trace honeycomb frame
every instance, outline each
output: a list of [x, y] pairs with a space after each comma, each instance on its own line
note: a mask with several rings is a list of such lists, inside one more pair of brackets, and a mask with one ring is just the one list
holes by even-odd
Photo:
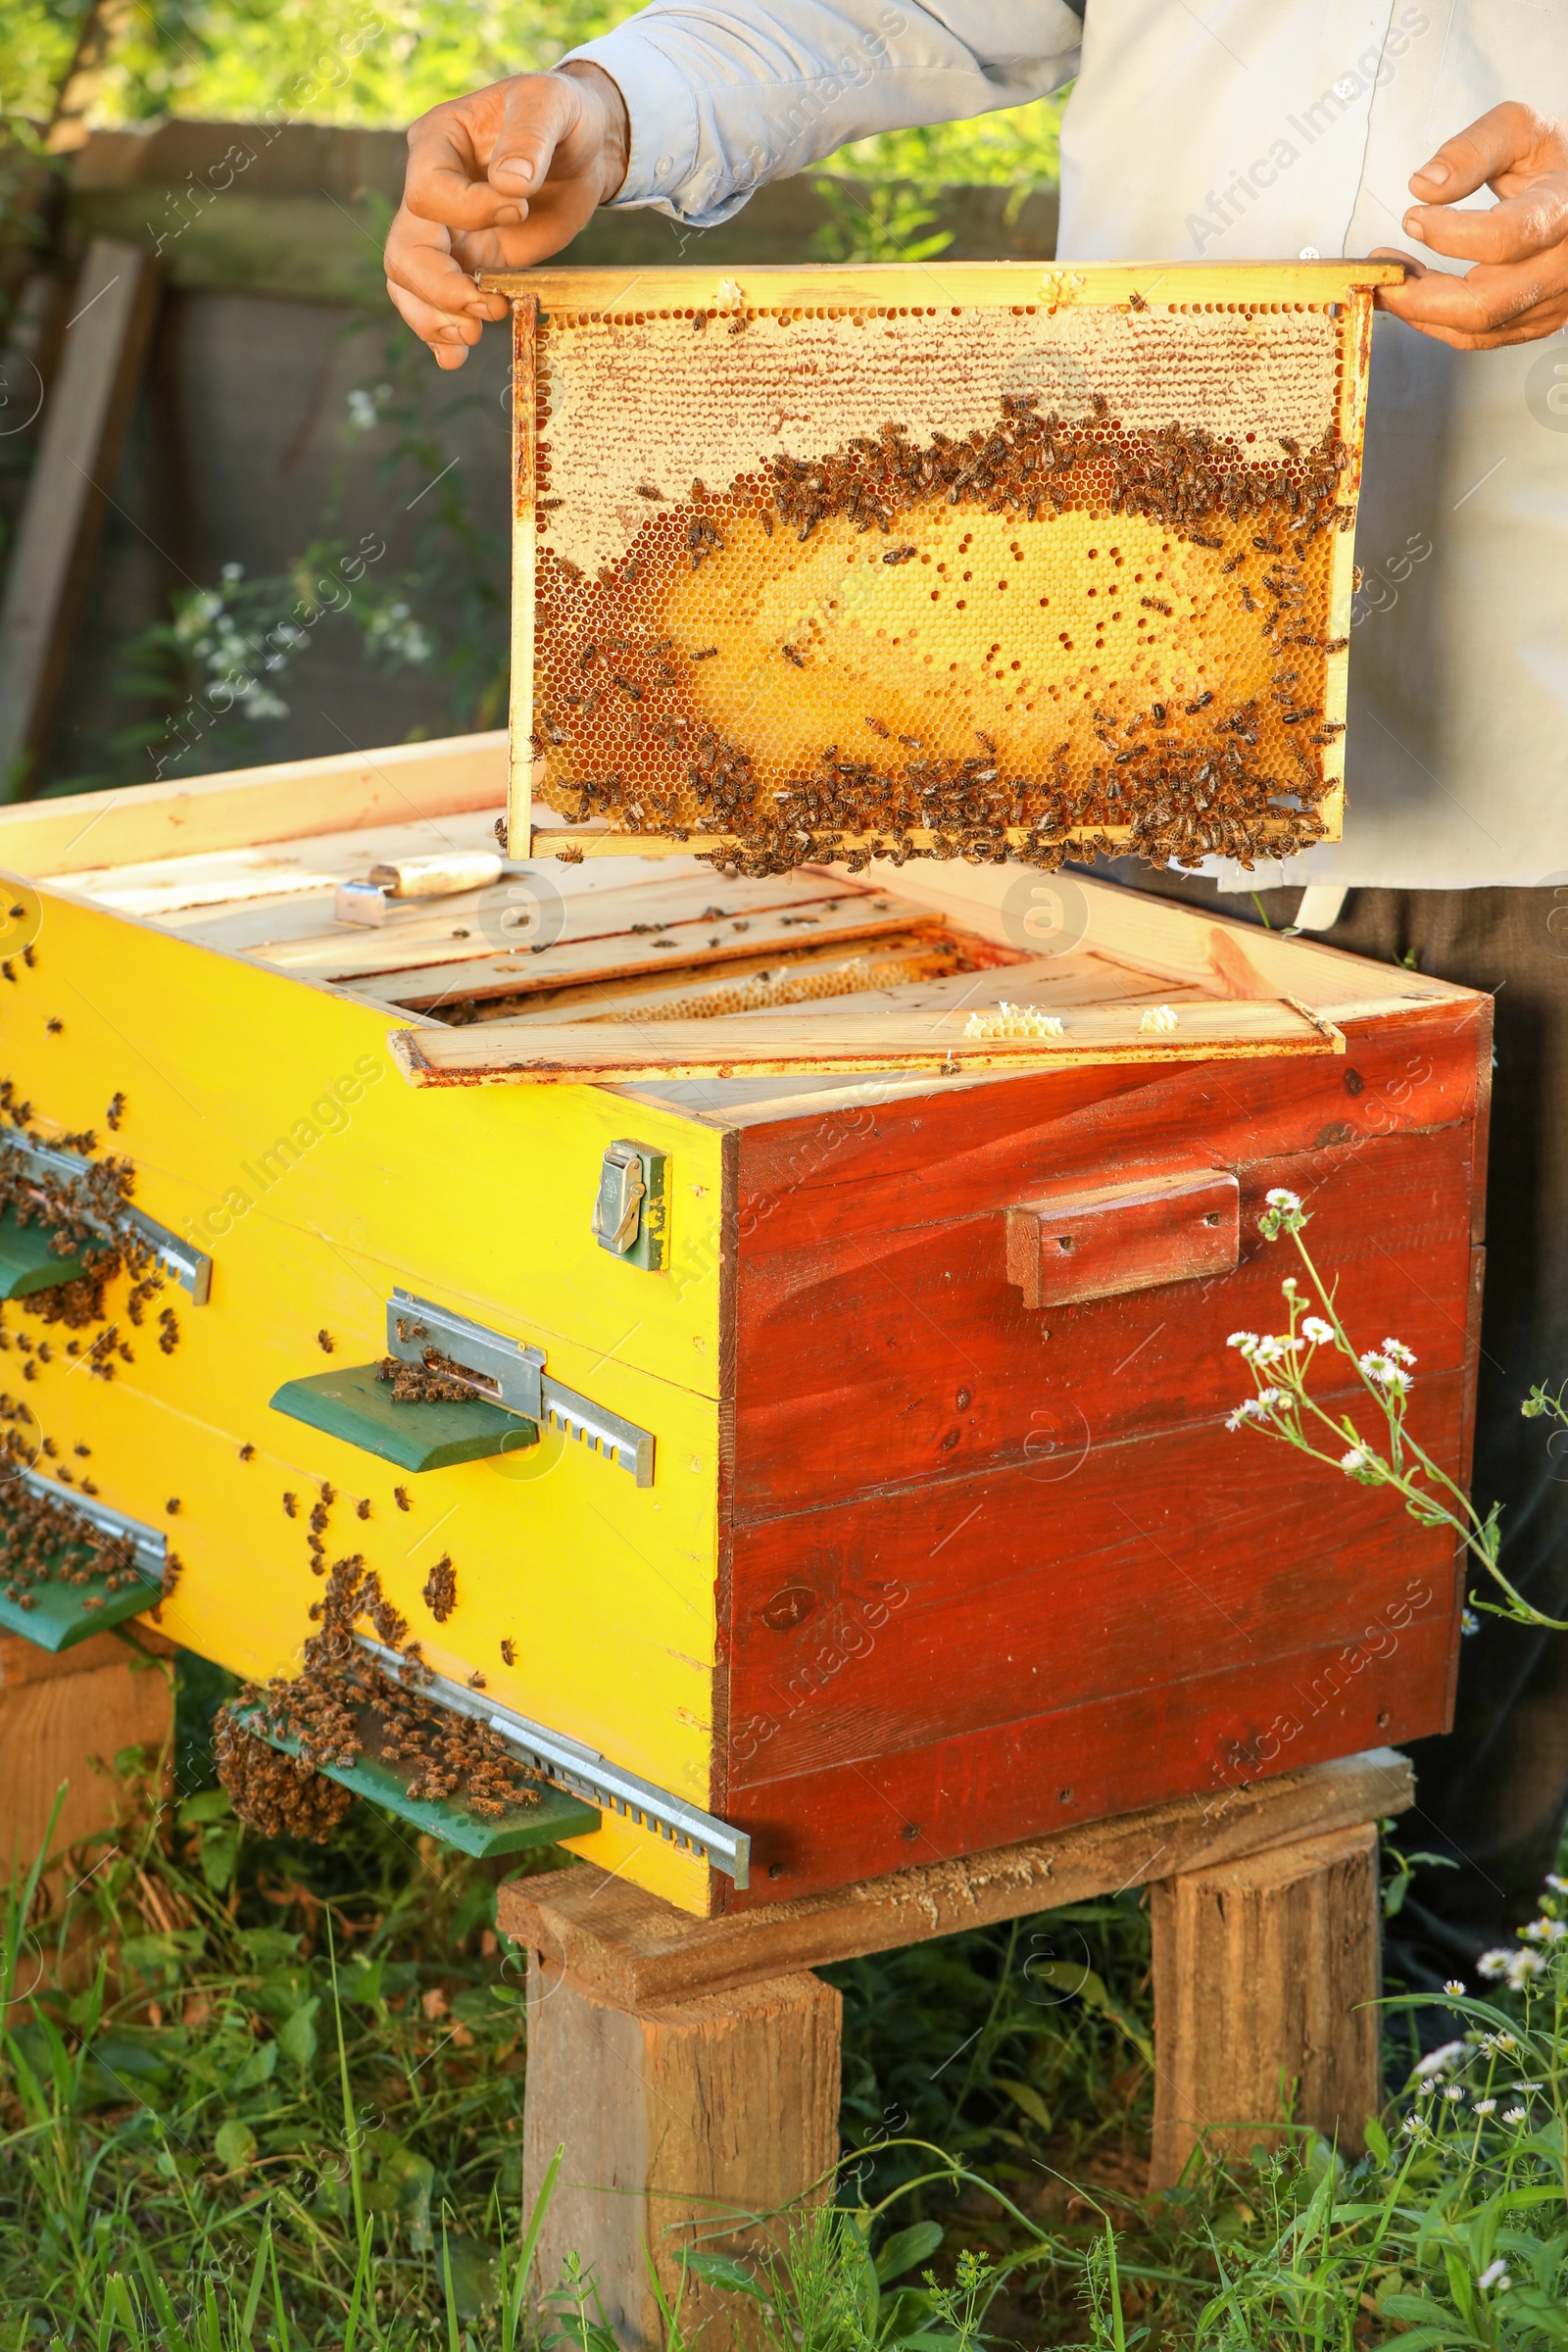
[[694, 853], [742, 873], [879, 856], [1021, 859], [1046, 868], [1097, 851], [1193, 866], [1209, 854], [1276, 858], [1341, 834], [1348, 641], [1373, 296], [1399, 264], [1333, 262], [1047, 269], [1031, 264], [760, 269], [718, 280], [708, 270], [554, 270], [485, 276], [514, 302], [514, 545], [510, 849], [518, 857]]

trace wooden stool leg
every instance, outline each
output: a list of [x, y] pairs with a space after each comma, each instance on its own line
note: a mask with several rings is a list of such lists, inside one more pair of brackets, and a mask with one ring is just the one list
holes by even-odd
[[[74, 1648], [54, 1655], [14, 1638], [0, 1641], [0, 1879], [24, 1876], [44, 1838], [60, 1784], [70, 1785], [52, 1838], [56, 1851], [114, 1824], [115, 1785], [95, 1764], [111, 1765], [118, 1751], [140, 1744], [157, 1753], [169, 1738], [172, 1717], [172, 1678], [166, 1664], [132, 1662], [126, 1645], [112, 1635], [92, 1637]], [[145, 1646], [167, 1647], [151, 1635]]]
[[[564, 2167], [540, 2244], [540, 2286], [552, 2289], [568, 2251], [592, 2265], [608, 2320], [620, 2345], [648, 2352], [664, 2336], [641, 2249], [647, 2244], [671, 2303], [677, 2293], [682, 2246], [737, 2252], [762, 2233], [722, 2228], [726, 2212], [769, 2212], [798, 2201], [828, 2172], [838, 2155], [841, 1998], [835, 1989], [804, 1971], [634, 2013], [530, 1955], [523, 2180], [525, 2208], [530, 2209], [555, 2147], [564, 2143]], [[732, 2338], [733, 2328], [713, 2315], [733, 2310], [738, 2298], [713, 2298], [694, 2282], [686, 2312], [692, 2327], [710, 2317], [702, 2341], [714, 2352]]]
[[1238, 1861], [1170, 1878], [1152, 1887], [1156, 2081], [1151, 2186], [1173, 2185], [1200, 2136], [1245, 2154], [1253, 2143], [1277, 2144], [1282, 2132], [1258, 2128], [1283, 2119], [1313, 2125], [1349, 2152], [1362, 2149], [1364, 2121], [1379, 2108], [1380, 1968], [1375, 1829], [1369, 1824], [1263, 1850]]

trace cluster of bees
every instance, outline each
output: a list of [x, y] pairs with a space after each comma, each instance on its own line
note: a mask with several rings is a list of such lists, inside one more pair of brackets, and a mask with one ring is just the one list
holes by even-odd
[[325, 1844], [354, 1800], [351, 1790], [323, 1775], [304, 1757], [282, 1752], [250, 1731], [226, 1708], [220, 1709], [215, 1725], [215, 1757], [219, 1776], [238, 1819], [265, 1837], [292, 1836], [305, 1841]]
[[[1016, 774], [982, 731], [972, 756], [934, 756], [908, 736], [897, 739], [909, 757], [828, 745], [809, 773], [763, 778], [751, 753], [702, 718], [678, 714], [669, 638], [634, 649], [631, 637], [582, 639], [582, 681], [550, 689], [536, 723], [535, 752], [555, 758], [606, 698], [616, 712], [614, 742], [638, 773], [574, 774], [550, 784], [574, 822], [609, 814], [627, 830], [726, 837], [723, 848], [699, 851], [729, 871], [760, 876], [842, 858], [856, 871], [873, 857], [1016, 858], [1051, 870], [1071, 855], [1133, 850], [1154, 864], [1194, 864], [1216, 852], [1244, 863], [1294, 853], [1322, 837], [1323, 746], [1337, 736], [1302, 670], [1322, 678], [1321, 655], [1342, 649], [1303, 624], [1312, 544], [1352, 521], [1353, 450], [1333, 428], [1309, 449], [1288, 436], [1254, 455], [1195, 426], [1130, 431], [1096, 394], [1088, 415], [1070, 422], [1029, 395], [1003, 398], [991, 425], [922, 443], [894, 421], [823, 458], [777, 457], [745, 497], [769, 534], [781, 526], [805, 542], [830, 517], [888, 537], [917, 510], [945, 504], [1026, 520], [1076, 511], [1147, 518], [1199, 548], [1231, 552], [1214, 569], [1221, 578], [1249, 566], [1230, 596], [1255, 622], [1275, 673], [1267, 697], [1212, 707], [1214, 695], [1093, 717], [1103, 760], [1063, 741], [1039, 772]], [[706, 520], [707, 491], [703, 492], [689, 561], [721, 553], [724, 541]], [[662, 739], [686, 779], [656, 785], [646, 738]], [[895, 543], [881, 557], [889, 565], [914, 559], [917, 549]], [[1168, 594], [1140, 600], [1167, 619], [1175, 612]], [[1125, 699], [1126, 681], [1110, 680], [1101, 700]], [[892, 730], [870, 712], [863, 724], [884, 741]], [[777, 650], [806, 667], [799, 645]]]
[[423, 1368], [389, 1354], [379, 1359], [376, 1367], [378, 1380], [390, 1385], [395, 1403], [463, 1402], [473, 1400], [476, 1393], [470, 1384], [445, 1369], [437, 1350], [425, 1349], [425, 1363]]
[[[281, 1829], [323, 1842], [350, 1803], [350, 1792], [323, 1777], [321, 1767], [348, 1765], [364, 1753], [402, 1767], [411, 1798], [437, 1801], [457, 1797], [478, 1818], [496, 1819], [539, 1799], [521, 1765], [495, 1732], [437, 1705], [424, 1691], [430, 1676], [406, 1620], [382, 1592], [378, 1575], [358, 1552], [316, 1570], [326, 1576], [322, 1595], [310, 1612], [318, 1629], [305, 1642], [301, 1674], [243, 1689], [234, 1706], [220, 1711], [216, 1744], [219, 1772], [238, 1818], [269, 1836]], [[439, 1623], [457, 1597], [449, 1557], [432, 1571], [423, 1595]], [[400, 1680], [389, 1674], [357, 1643], [356, 1628], [365, 1621], [400, 1659]], [[256, 1732], [294, 1742], [299, 1754], [280, 1753]], [[317, 1548], [325, 1529], [311, 1527]]]
[[[8, 1153], [0, 1153], [0, 1209], [13, 1208], [19, 1227], [36, 1226], [46, 1233], [53, 1255], [81, 1258], [83, 1273], [72, 1280], [29, 1295], [25, 1310], [40, 1321], [76, 1331], [107, 1322], [107, 1286], [123, 1273], [131, 1278], [124, 1308], [128, 1321], [138, 1328], [163, 1286], [152, 1246], [126, 1214], [135, 1178], [132, 1162], [112, 1155], [93, 1160], [99, 1138], [92, 1129], [47, 1138], [29, 1130], [31, 1103], [19, 1100], [13, 1080], [0, 1080], [0, 1114], [32, 1145], [83, 1155], [82, 1171], [67, 1179], [30, 1169]], [[88, 1369], [98, 1378], [112, 1380], [119, 1361], [133, 1362], [134, 1354], [114, 1324], [85, 1348]], [[168, 1354], [177, 1346], [178, 1328], [172, 1310], [165, 1306], [159, 1316], [159, 1347]], [[0, 1335], [0, 1347], [17, 1346], [23, 1353], [49, 1362], [48, 1343], [37, 1348], [24, 1337]], [[68, 1356], [83, 1354], [83, 1343], [75, 1339], [65, 1344]], [[116, 1125], [125, 1098], [117, 1094], [111, 1106]], [[24, 1367], [24, 1378], [36, 1377], [30, 1362]]]
[[445, 1554], [431, 1567], [422, 1590], [422, 1598], [437, 1624], [444, 1624], [453, 1612], [457, 1601], [457, 1591], [455, 1570], [450, 1554]]
[[937, 431], [924, 449], [897, 422], [884, 423], [876, 437], [857, 436], [840, 453], [815, 461], [779, 457], [772, 464], [774, 509], [803, 541], [828, 515], [844, 515], [859, 528], [889, 532], [895, 519], [914, 507], [939, 499], [1022, 514], [1032, 522], [1046, 505], [1058, 514], [1072, 506], [1145, 514], [1196, 537], [1199, 524], [1221, 513], [1230, 520], [1290, 514], [1292, 528], [1311, 534], [1336, 524], [1341, 516], [1340, 476], [1354, 464], [1351, 449], [1332, 430], [1310, 454], [1289, 437], [1281, 441], [1284, 463], [1240, 463], [1206, 430], [1172, 424], [1152, 434], [1128, 432], [1109, 414], [1103, 395], [1095, 394], [1089, 418], [1068, 424], [1054, 412], [1041, 416], [1036, 396], [1002, 397], [997, 422], [957, 440]]
[[[56, 1498], [17, 1482], [10, 1487], [0, 1518], [0, 1588], [8, 1600], [26, 1612], [36, 1607], [36, 1588], [49, 1582], [80, 1589], [102, 1580], [104, 1596], [127, 1587], [143, 1585], [131, 1540], [108, 1534], [63, 1496]], [[7, 1425], [0, 1440], [0, 1457], [11, 1470], [25, 1463], [30, 1450], [22, 1428], [31, 1417], [12, 1397], [0, 1396], [0, 1417]], [[166, 1595], [178, 1573], [178, 1562], [171, 1555], [165, 1578]], [[85, 1595], [81, 1606], [89, 1610], [102, 1606], [101, 1597]]]

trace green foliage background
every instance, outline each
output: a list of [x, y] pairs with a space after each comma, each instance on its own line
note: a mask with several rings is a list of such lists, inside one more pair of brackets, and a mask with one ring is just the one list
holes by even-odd
[[[625, 5], [592, 5], [590, 0], [542, 0], [521, 8], [499, 0], [163, 0], [137, 10], [106, 77], [94, 121], [133, 124], [169, 114], [209, 119], [256, 120], [280, 107], [292, 118], [336, 123], [403, 125], [429, 107], [514, 72], [547, 68], [571, 48], [635, 13]], [[906, 180], [922, 185], [1010, 183], [1026, 188], [1055, 179], [1060, 97], [968, 122], [887, 134], [840, 150], [834, 171], [862, 178]], [[0, 15], [0, 88], [7, 113], [42, 116], [69, 62], [83, 11], [76, 0], [9, 0]]]

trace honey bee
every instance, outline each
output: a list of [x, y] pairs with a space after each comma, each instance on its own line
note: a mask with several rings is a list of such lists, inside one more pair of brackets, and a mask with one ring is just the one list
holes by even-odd
[[412, 1502], [405, 1488], [398, 1486], [393, 1489], [394, 1498], [397, 1506], [401, 1511], [408, 1512], [412, 1510]]
[[512, 1639], [508, 1638], [502, 1640], [500, 1646], [501, 1654], [504, 1663], [510, 1667], [515, 1665], [515, 1646]]
[[1148, 311], [1149, 305], [1146, 299], [1135, 289], [1129, 296], [1128, 301], [1130, 310], [1136, 313], [1144, 313]]
[[248, 1443], [241, 1446], [238, 1450], [238, 1458], [243, 1462], [248, 1462], [255, 1458], [256, 1448], [254, 1445]]
[[803, 669], [807, 666], [805, 656], [798, 649], [786, 643], [781, 648], [784, 658], [797, 667]]
[[637, 495], [645, 500], [660, 502], [663, 501], [665, 495], [658, 487], [648, 482], [640, 482], [636, 486]]
[[176, 1496], [167, 1498], [165, 1506], [166, 1512], [169, 1516], [178, 1515], [181, 1508], [180, 1498]]
[[46, 1024], [47, 1034], [56, 1035], [63, 1033], [64, 1023], [59, 1017], [51, 1017]]
[[317, 1344], [322, 1352], [329, 1355], [335, 1351], [335, 1341], [324, 1327], [316, 1334]]
[[715, 645], [702, 649], [694, 653], [691, 658], [695, 662], [705, 662], [710, 659], [716, 658], [719, 649]]
[[362, 1520], [368, 1520], [371, 1515], [371, 1505], [368, 1498], [364, 1498], [356, 1503], [356, 1515]]
[[24, 965], [29, 969], [34, 968], [36, 961], [35, 950], [30, 942], [24, 946], [22, 953]]

